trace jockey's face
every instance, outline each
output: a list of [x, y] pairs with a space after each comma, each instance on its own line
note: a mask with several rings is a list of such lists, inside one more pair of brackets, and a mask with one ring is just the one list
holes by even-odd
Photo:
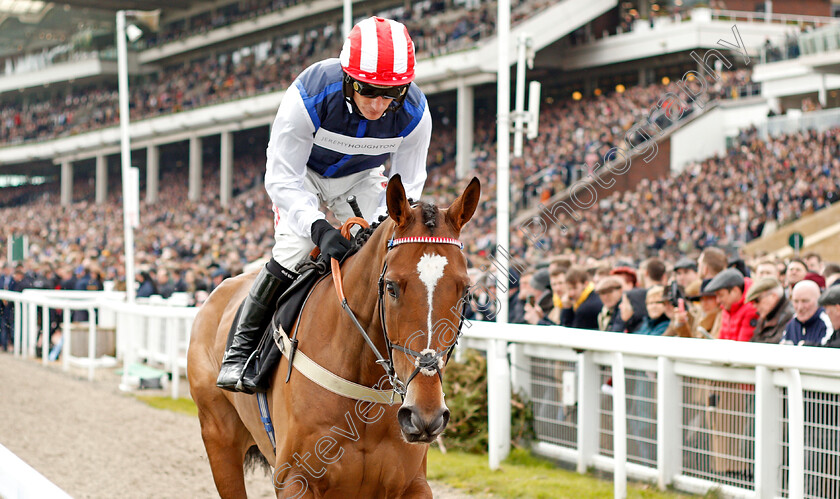
[[385, 97], [365, 97], [356, 92], [353, 93], [354, 102], [364, 117], [369, 120], [379, 120], [393, 101], [393, 99]]

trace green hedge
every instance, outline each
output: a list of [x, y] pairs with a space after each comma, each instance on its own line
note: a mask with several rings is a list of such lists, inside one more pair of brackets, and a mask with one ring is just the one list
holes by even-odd
[[[475, 350], [466, 350], [463, 363], [451, 361], [446, 368], [444, 379], [444, 392], [446, 396], [446, 402], [451, 414], [449, 422], [443, 436], [444, 445], [448, 448], [460, 449], [467, 452], [485, 454], [488, 446], [487, 362], [485, 357]], [[530, 405], [522, 394], [512, 394], [512, 414], [511, 427], [512, 445], [518, 447], [525, 446], [532, 436], [533, 424], [533, 415]]]

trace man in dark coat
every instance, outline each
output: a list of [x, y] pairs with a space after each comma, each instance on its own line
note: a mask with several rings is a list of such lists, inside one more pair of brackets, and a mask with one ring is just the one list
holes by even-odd
[[758, 280], [750, 289], [745, 299], [747, 303], [754, 302], [759, 318], [751, 340], [752, 342], [771, 343], [776, 344], [780, 342], [786, 326], [794, 316], [795, 312], [792, 304], [785, 295], [782, 283], [776, 279], [769, 276]]
[[598, 315], [603, 307], [603, 303], [594, 290], [594, 285], [586, 268], [579, 266], [573, 266], [566, 272], [567, 296], [562, 302], [566, 305], [561, 314], [561, 325], [574, 328], [598, 330]]

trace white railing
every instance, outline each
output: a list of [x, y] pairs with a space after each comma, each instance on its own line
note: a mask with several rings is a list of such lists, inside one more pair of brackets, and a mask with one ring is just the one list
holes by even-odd
[[[130, 387], [128, 367], [139, 361], [161, 368], [172, 375], [171, 392], [173, 399], [180, 395], [180, 375], [186, 370], [186, 354], [192, 322], [199, 309], [180, 305], [184, 302], [176, 297], [167, 301], [161, 299], [130, 304], [124, 303], [124, 292], [62, 291], [29, 289], [21, 293], [0, 290], [0, 298], [14, 307], [14, 355], [35, 357], [37, 344], [40, 336], [42, 363], [48, 364], [50, 356], [49, 340], [51, 333], [51, 311], [63, 311], [60, 342], [62, 369], [68, 371], [71, 366], [86, 368], [89, 381], [93, 380], [97, 367], [114, 367], [117, 359], [122, 359], [124, 368], [121, 387]], [[72, 356], [73, 331], [83, 327], [87, 330], [87, 357]], [[99, 335], [112, 332], [115, 336], [115, 357], [96, 355]], [[72, 311], [85, 311], [88, 315], [86, 322], [72, 322], [71, 315]]]
[[786, 114], [767, 118], [766, 124], [762, 124], [757, 127], [761, 136], [765, 138], [782, 134], [796, 133], [812, 129], [817, 131], [822, 132], [840, 125], [840, 108], [827, 109], [802, 113], [796, 110], [790, 111]]
[[[813, 26], [817, 27], [827, 25], [835, 25], [840, 23], [840, 19], [828, 16], [818, 16], [794, 14], [787, 14], [728, 10], [711, 9], [711, 17], [715, 20], [731, 21], [762, 22], [775, 23], [800, 27], [807, 26]], [[696, 11], [701, 9], [693, 9]]]
[[[510, 405], [492, 398], [507, 395], [511, 387], [529, 397], [534, 412], [537, 453], [574, 464], [581, 473], [591, 466], [613, 472], [618, 496], [624, 488], [623, 477], [630, 477], [701, 494], [715, 488], [730, 497], [840, 497], [840, 427], [840, 366], [837, 362], [837, 350], [698, 339], [651, 337], [554, 327], [484, 323], [474, 323], [466, 329], [463, 345], [487, 351], [490, 410], [506, 411], [508, 419]], [[503, 457], [510, 438], [509, 425], [494, 424], [491, 411], [489, 445], [491, 467]]]
[[[591, 467], [613, 472], [617, 496], [623, 496], [627, 476], [702, 494], [716, 488], [729, 497], [840, 497], [840, 366], [834, 349], [630, 335], [556, 327], [467, 322], [455, 361], [467, 347], [486, 351], [488, 362], [489, 464], [495, 468], [509, 452], [511, 391], [524, 393], [534, 413], [535, 452], [573, 464], [580, 473]], [[177, 396], [180, 373], [186, 368], [186, 349], [196, 308], [147, 304], [128, 304], [98, 298], [98, 304], [63, 301], [41, 294], [0, 292], [0, 297], [32, 309], [15, 317], [16, 337], [27, 344], [16, 343], [16, 351], [26, 354], [31, 346], [35, 306], [115, 313], [118, 351], [126, 366], [140, 360], [159, 365], [173, 374], [173, 396]]]

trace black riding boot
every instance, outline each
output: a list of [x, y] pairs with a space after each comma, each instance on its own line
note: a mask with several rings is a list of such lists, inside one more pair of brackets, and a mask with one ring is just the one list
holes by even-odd
[[254, 386], [243, 385], [242, 381], [244, 368], [248, 359], [259, 343], [265, 328], [265, 315], [272, 308], [274, 303], [289, 286], [294, 282], [296, 275], [279, 265], [272, 259], [259, 273], [248, 295], [245, 299], [233, 339], [224, 356], [217, 382], [217, 386], [228, 391], [239, 391], [247, 393], [254, 393]]

